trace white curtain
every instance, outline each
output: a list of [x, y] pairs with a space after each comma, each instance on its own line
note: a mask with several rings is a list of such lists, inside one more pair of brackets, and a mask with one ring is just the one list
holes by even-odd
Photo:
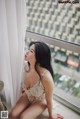
[[4, 94], [6, 99], [9, 104], [10, 102], [13, 107], [15, 103], [19, 96], [21, 83], [22, 77], [23, 60], [24, 58], [24, 43], [26, 27], [26, 1], [24, 0], [0, 0], [0, 81], [1, 79], [4, 83]]

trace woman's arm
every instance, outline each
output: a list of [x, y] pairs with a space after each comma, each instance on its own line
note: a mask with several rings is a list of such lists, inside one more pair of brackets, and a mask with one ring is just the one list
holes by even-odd
[[52, 109], [53, 107], [53, 92], [54, 86], [54, 82], [50, 73], [48, 71], [48, 74], [47, 72], [45, 76], [43, 76], [42, 83], [45, 89], [45, 93], [47, 104], [49, 115], [50, 119], [53, 119]]

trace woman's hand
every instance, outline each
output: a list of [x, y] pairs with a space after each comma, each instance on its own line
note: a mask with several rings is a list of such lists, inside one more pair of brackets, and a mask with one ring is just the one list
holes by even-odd
[[57, 114], [57, 118], [55, 119], [64, 119], [64, 117], [59, 114]]
[[56, 114], [56, 117], [55, 115], [53, 116], [54, 115], [49, 116], [49, 119], [64, 119], [64, 117], [59, 114]]

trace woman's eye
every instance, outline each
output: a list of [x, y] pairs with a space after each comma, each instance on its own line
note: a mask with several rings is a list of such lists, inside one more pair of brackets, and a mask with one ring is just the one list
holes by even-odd
[[31, 52], [33, 53], [32, 49]]

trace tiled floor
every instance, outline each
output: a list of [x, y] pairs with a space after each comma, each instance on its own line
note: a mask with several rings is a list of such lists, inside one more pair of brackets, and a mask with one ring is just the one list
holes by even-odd
[[[58, 113], [64, 116], [64, 119], [80, 119], [80, 115], [79, 115], [70, 109], [66, 107], [58, 102], [54, 101], [54, 112]], [[37, 118], [40, 119], [49, 119], [49, 118], [41, 115]], [[47, 115], [47, 111], [43, 114], [46, 115]]]

